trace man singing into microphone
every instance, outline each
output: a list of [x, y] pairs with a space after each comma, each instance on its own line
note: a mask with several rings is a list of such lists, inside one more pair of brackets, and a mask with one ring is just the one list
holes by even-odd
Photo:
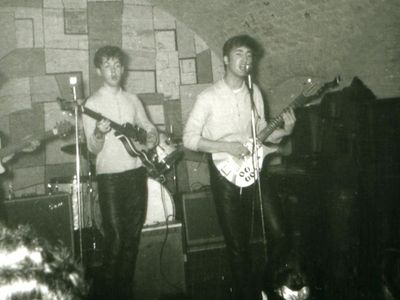
[[[251, 111], [252, 105], [249, 90], [246, 84], [250, 71], [259, 51], [257, 43], [253, 38], [247, 35], [237, 35], [226, 41], [223, 47], [223, 57], [225, 72], [224, 77], [199, 95], [191, 112], [184, 130], [183, 141], [185, 146], [191, 150], [212, 153], [225, 152], [239, 158], [249, 154], [249, 151], [244, 145], [251, 136]], [[234, 299], [256, 299], [260, 297], [255, 293], [250, 276], [251, 260], [250, 262], [249, 244], [251, 228], [251, 221], [252, 201], [256, 194], [256, 184], [243, 188], [237, 187], [222, 176], [210, 159], [210, 182], [219, 222], [226, 242], [229, 262], [232, 270]], [[258, 132], [266, 126], [264, 111], [264, 105], [261, 93], [257, 85], [251, 83], [255, 112], [255, 127]], [[292, 132], [295, 121], [293, 110], [289, 110], [283, 114], [284, 125], [273, 132], [268, 139], [268, 142], [279, 143], [282, 138]]]

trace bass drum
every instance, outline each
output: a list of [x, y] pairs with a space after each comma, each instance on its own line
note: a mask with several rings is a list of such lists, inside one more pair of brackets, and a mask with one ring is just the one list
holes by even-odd
[[144, 226], [151, 226], [168, 222], [175, 220], [175, 208], [174, 204], [173, 199], [166, 187], [159, 182], [154, 179], [149, 177], [147, 180], [148, 190], [148, 201], [146, 218]]

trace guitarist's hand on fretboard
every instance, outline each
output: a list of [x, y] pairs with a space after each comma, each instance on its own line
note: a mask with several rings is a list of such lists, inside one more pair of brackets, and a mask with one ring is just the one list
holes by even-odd
[[109, 120], [104, 118], [96, 122], [96, 125], [94, 133], [97, 138], [101, 138], [104, 137], [105, 134], [111, 130], [111, 125]]
[[296, 119], [293, 108], [289, 107], [291, 108], [286, 109], [282, 114], [282, 118], [284, 123], [283, 126], [284, 132], [286, 135], [290, 135], [291, 134], [293, 130], [295, 125]]

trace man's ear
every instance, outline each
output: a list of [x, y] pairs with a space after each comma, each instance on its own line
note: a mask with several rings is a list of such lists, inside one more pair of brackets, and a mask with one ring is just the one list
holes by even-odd
[[96, 66], [96, 72], [98, 76], [101, 76], [102, 74], [100, 68], [97, 68]]

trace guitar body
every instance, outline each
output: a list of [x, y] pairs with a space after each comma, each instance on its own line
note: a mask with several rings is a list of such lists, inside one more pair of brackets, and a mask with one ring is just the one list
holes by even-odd
[[147, 151], [147, 148], [143, 145], [136, 145], [137, 143], [136, 141], [122, 134], [116, 132], [115, 134], [117, 138], [121, 141], [129, 155], [133, 157], [138, 157], [141, 159], [143, 163], [149, 171], [149, 173], [153, 174], [157, 171], [157, 167], [153, 162], [150, 156]]
[[256, 168], [260, 170], [262, 166], [265, 156], [278, 150], [278, 146], [270, 147], [257, 143], [255, 154], [252, 154], [253, 143], [251, 139], [244, 146], [252, 153], [241, 158], [235, 157], [226, 152], [217, 153], [213, 153], [212, 156], [213, 161], [218, 171], [229, 181], [239, 187], [247, 187], [253, 184], [258, 179], [258, 175], [256, 171]]
[[122, 125], [123, 129], [120, 131], [116, 130], [115, 132], [115, 136], [119, 139], [120, 139], [129, 154], [134, 157], [141, 157], [142, 153], [144, 155], [146, 154], [142, 152], [145, 152], [149, 150], [145, 144], [144, 142], [140, 141], [136, 138], [135, 137], [135, 129], [133, 125], [129, 123], [126, 123]]
[[[171, 169], [172, 165], [182, 157], [183, 152], [177, 149], [176, 145], [170, 141], [166, 135], [162, 133], [159, 134], [159, 143], [154, 149], [148, 149], [147, 146], [139, 142], [135, 139], [116, 131], [115, 135], [123, 144], [128, 154], [134, 157], [139, 157], [147, 169], [151, 177], [160, 177], [162, 174]], [[128, 123], [123, 125], [126, 130], [124, 131], [129, 134], [130, 129], [135, 130], [131, 124]]]

